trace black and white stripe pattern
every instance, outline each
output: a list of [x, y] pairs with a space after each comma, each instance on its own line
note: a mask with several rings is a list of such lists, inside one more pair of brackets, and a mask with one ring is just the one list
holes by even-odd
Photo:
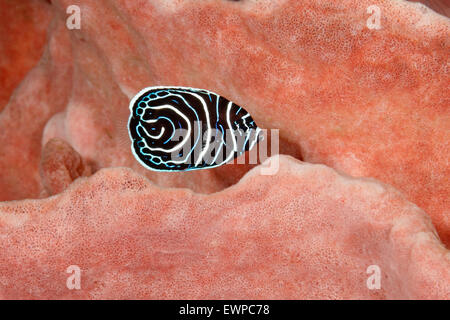
[[128, 126], [129, 135], [132, 141], [132, 151], [137, 160], [148, 169], [159, 171], [183, 171], [216, 167], [225, 164], [251, 148], [262, 138], [261, 129], [257, 127], [249, 113], [242, 108], [227, 99], [207, 90], [182, 87], [149, 87], [140, 91], [130, 102], [130, 115]]

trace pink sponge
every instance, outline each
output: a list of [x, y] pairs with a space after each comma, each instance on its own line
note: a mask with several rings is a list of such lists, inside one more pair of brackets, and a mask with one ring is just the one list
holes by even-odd
[[[74, 4], [72, 0], [18, 1], [0, 1], [0, 202], [0, 240], [0, 298], [450, 298], [449, 252], [444, 245], [450, 245], [450, 169], [448, 165], [450, 133], [448, 52], [449, 48], [450, 20], [417, 3], [386, 0], [247, 0], [243, 1], [153, 0], [76, 1], [81, 11], [81, 29], [67, 29], [67, 7]], [[129, 101], [142, 87], [172, 85], [210, 89], [242, 105], [262, 128], [280, 129], [280, 153], [294, 157], [281, 156], [279, 173], [268, 177], [252, 165], [226, 165], [215, 169], [173, 174], [151, 172], [139, 165], [131, 153], [126, 127]], [[65, 282], [77, 265], [81, 270], [81, 289], [68, 289]]]
[[[449, 19], [417, 3], [385, 0], [348, 0], [336, 2], [327, 0], [196, 1], [139, 0], [133, 1], [78, 1], [81, 12], [81, 29], [69, 30], [66, 25], [68, 6], [73, 5], [72, 0], [54, 0], [51, 5], [40, 3], [35, 9], [37, 16], [51, 16], [44, 53], [38, 65], [31, 70], [11, 97], [0, 115], [0, 200], [34, 198], [45, 195], [46, 186], [38, 171], [43, 148], [51, 138], [62, 138], [87, 162], [98, 168], [123, 166], [132, 168], [162, 187], [187, 187], [196, 192], [210, 193], [219, 191], [237, 182], [250, 167], [227, 166], [204, 172], [173, 174], [148, 172], [136, 162], [130, 151], [126, 127], [129, 100], [144, 87], [159, 85], [176, 85], [209, 89], [234, 101], [250, 112], [259, 126], [280, 129], [280, 152], [313, 163], [322, 163], [353, 176], [374, 177], [399, 189], [412, 201], [430, 215], [444, 243], [450, 243], [448, 142], [450, 129], [448, 101], [449, 74], [447, 69], [450, 27]], [[373, 28], [373, 18], [375, 6], [379, 15], [379, 27]], [[40, 19], [43, 27], [47, 19]]]
[[[61, 194], [47, 199], [0, 204], [0, 267], [0, 298], [118, 298], [233, 299], [237, 298], [296, 299], [306, 298], [361, 299], [450, 298], [450, 255], [439, 240], [428, 216], [394, 189], [371, 179], [357, 179], [342, 175], [325, 166], [304, 163], [281, 155], [279, 172], [273, 176], [260, 175], [260, 168], [253, 169], [236, 185], [221, 192], [206, 196], [184, 189], [162, 189], [128, 169], [103, 169], [90, 178], [79, 179]], [[71, 274], [65, 272], [69, 266], [81, 268], [80, 289], [69, 290], [65, 285]], [[380, 271], [379, 289], [369, 286], [372, 267]]]
[[87, 165], [76, 151], [66, 142], [60, 139], [54, 138], [47, 142], [42, 153], [40, 168], [40, 172], [43, 184], [48, 196], [60, 192], [67, 188], [67, 186], [80, 176], [91, 175], [91, 168]]

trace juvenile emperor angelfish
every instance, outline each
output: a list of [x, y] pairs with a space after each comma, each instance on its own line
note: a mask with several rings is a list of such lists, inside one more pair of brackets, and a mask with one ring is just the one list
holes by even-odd
[[262, 131], [257, 126], [248, 112], [241, 107], [221, 96], [208, 90], [182, 87], [149, 87], [140, 91], [130, 102], [130, 115], [128, 123], [128, 131], [132, 143], [131, 148], [134, 156], [143, 166], [151, 170], [160, 171], [183, 171], [210, 168], [220, 166], [234, 159], [246, 151], [251, 150], [262, 137]]

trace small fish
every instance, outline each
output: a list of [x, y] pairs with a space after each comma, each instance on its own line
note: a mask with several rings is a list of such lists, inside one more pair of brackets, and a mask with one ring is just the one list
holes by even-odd
[[130, 102], [130, 115], [128, 123], [128, 132], [132, 142], [131, 147], [134, 156], [145, 168], [156, 171], [185, 171], [218, 167], [228, 162], [254, 147], [263, 137], [261, 132], [248, 112], [241, 107], [221, 96], [208, 90], [183, 87], [149, 87], [140, 91]]

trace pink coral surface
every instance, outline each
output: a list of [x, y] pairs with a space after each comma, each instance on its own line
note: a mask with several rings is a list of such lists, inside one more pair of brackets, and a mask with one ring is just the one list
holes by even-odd
[[[200, 195], [186, 189], [164, 189], [156, 186], [130, 169], [118, 168], [101, 170], [91, 177], [77, 180], [63, 193], [47, 199], [4, 203], [0, 205], [1, 238], [0, 267], [1, 296], [9, 298], [169, 298], [209, 299], [260, 298], [284, 299], [301, 298], [361, 299], [380, 298], [450, 298], [450, 255], [439, 240], [428, 216], [396, 190], [371, 179], [357, 179], [342, 175], [323, 165], [306, 164], [283, 155], [280, 160], [280, 171], [274, 176], [261, 176], [259, 168], [252, 169], [238, 184], [212, 195]], [[67, 266], [76, 265], [81, 268], [81, 290], [67, 290]], [[366, 269], [372, 265], [379, 266], [382, 276], [380, 290], [369, 290], [366, 284], [368, 276]]]
[[[152, 0], [80, 1], [66, 0], [15, 2], [10, 0], [0, 3], [0, 8], [12, 13], [10, 25], [0, 24], [1, 80], [5, 90], [0, 98], [0, 200], [8, 201], [0, 204], [0, 298], [450, 298], [449, 253], [444, 244], [450, 245], [449, 181], [450, 101], [448, 91], [450, 80], [448, 69], [450, 20], [419, 4], [384, 0], [304, 1], [288, 0], [236, 1]], [[240, 180], [252, 165], [228, 165], [215, 169], [173, 174], [150, 172], [141, 167], [131, 155], [126, 129], [129, 100], [142, 88], [152, 85], [172, 85], [208, 88], [245, 107], [261, 127], [280, 129], [280, 152], [304, 161], [281, 157], [279, 174], [263, 177], [257, 167]], [[67, 266], [79, 265], [83, 273], [82, 290], [69, 291], [65, 285]], [[379, 266], [383, 276], [380, 290], [368, 290], [366, 268], [371, 265]], [[81, 30], [68, 30], [66, 7], [75, 4], [81, 8]], [[380, 29], [367, 28], [368, 6], [380, 7]], [[30, 31], [26, 34], [19, 26], [25, 24]], [[42, 50], [41, 60], [30, 70]], [[98, 170], [91, 178], [80, 178]], [[42, 40], [47, 29], [47, 42]]]

